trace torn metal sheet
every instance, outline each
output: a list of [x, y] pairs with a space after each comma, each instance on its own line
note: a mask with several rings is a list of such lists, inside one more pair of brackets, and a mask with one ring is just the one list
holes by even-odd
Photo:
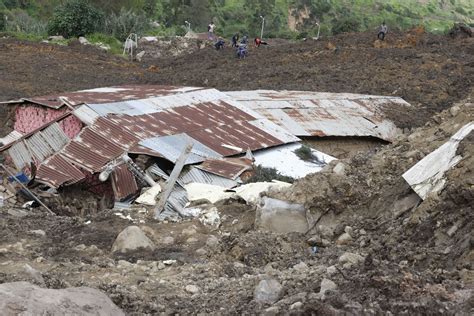
[[132, 172], [128, 169], [126, 164], [122, 164], [114, 169], [111, 176], [112, 181], [112, 185], [114, 192], [116, 200], [121, 201], [132, 196], [136, 194], [139, 189], [135, 177]]
[[216, 158], [221, 157], [221, 155], [185, 134], [176, 134], [178, 135], [163, 136], [154, 138], [150, 138], [140, 142], [139, 144], [156, 152], [159, 152], [161, 156], [174, 163], [175, 163], [188, 142], [189, 141], [193, 142], [193, 147], [191, 153], [187, 159], [185, 164], [192, 164], [200, 162], [210, 158]]
[[474, 130], [474, 122], [471, 122], [463, 127], [454, 135], [450, 139], [450, 140], [428, 155], [406, 172], [403, 175], [403, 177], [416, 193], [424, 200], [432, 193], [441, 191], [444, 187], [446, 183], [445, 173], [456, 165], [464, 158], [456, 154], [456, 152], [460, 143], [468, 134]]
[[314, 161], [304, 161], [294, 152], [303, 146], [299, 143], [294, 143], [258, 151], [253, 153], [255, 161], [254, 164], [267, 168], [275, 168], [280, 174], [297, 179], [304, 177], [309, 174], [319, 172], [323, 167], [336, 158], [313, 149], [311, 151], [314, 157]]
[[253, 163], [251, 160], [244, 158], [228, 158], [224, 159], [210, 159], [205, 161], [196, 168], [200, 169], [208, 172], [228, 179], [235, 180], [244, 172], [248, 170], [252, 169]]
[[297, 136], [370, 136], [389, 141], [393, 140], [397, 133], [397, 127], [383, 116], [383, 106], [411, 106], [401, 98], [392, 97], [337, 93], [320, 93], [304, 91], [283, 91], [257, 90], [255, 91], [241, 91], [227, 92], [227, 94], [271, 121]]
[[2, 147], [10, 144], [19, 139], [23, 136], [23, 134], [15, 130], [6, 136], [2, 138], [0, 138], [0, 147]]
[[10, 147], [8, 151], [9, 156], [11, 157], [14, 164], [17, 170], [21, 170], [24, 167], [29, 165], [32, 160], [32, 156], [26, 146], [24, 142], [19, 142]]
[[82, 104], [95, 104], [115, 102], [127, 100], [143, 99], [148, 98], [176, 94], [202, 89], [194, 87], [181, 87], [171, 86], [149, 85], [126, 85], [122, 86], [99, 88], [59, 94], [28, 98], [24, 98], [17, 101], [10, 101], [7, 103], [22, 103], [27, 102], [55, 109], [58, 109], [65, 105], [76, 106]]
[[228, 189], [235, 187], [241, 182], [237, 179], [233, 180], [213, 174], [195, 167], [196, 166], [192, 166], [189, 170], [180, 176], [180, 180], [183, 184], [183, 186], [192, 183], [196, 183], [209, 184], [222, 187]]
[[56, 154], [40, 165], [37, 171], [35, 180], [39, 182], [56, 188], [64, 184], [73, 184], [85, 179], [85, 174], [73, 165], [66, 159], [59, 154]]

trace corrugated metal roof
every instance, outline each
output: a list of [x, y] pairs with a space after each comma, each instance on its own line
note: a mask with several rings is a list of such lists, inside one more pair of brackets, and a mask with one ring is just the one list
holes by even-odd
[[132, 172], [130, 172], [126, 165], [122, 164], [114, 169], [111, 175], [112, 185], [114, 192], [116, 200], [121, 201], [137, 193], [139, 189], [135, 178]]
[[180, 176], [180, 179], [184, 185], [191, 183], [197, 183], [210, 184], [223, 187], [229, 189], [234, 187], [238, 185], [239, 181], [230, 179], [216, 175], [217, 174], [210, 173], [193, 166], [186, 172]]
[[24, 98], [17, 101], [10, 101], [7, 103], [16, 103], [29, 102], [48, 107], [58, 109], [67, 104], [72, 106], [76, 106], [82, 104], [94, 104], [107, 103], [128, 100], [144, 99], [154, 97], [176, 94], [202, 89], [195, 87], [182, 87], [172, 86], [150, 85], [126, 85], [122, 86], [118, 86], [92, 89], [66, 93], [28, 98]]
[[32, 157], [24, 142], [19, 142], [10, 147], [8, 151], [9, 156], [11, 157], [14, 164], [18, 171], [19, 170], [20, 170], [24, 167], [29, 165], [32, 160]]
[[2, 138], [0, 138], [0, 147], [6, 146], [19, 139], [23, 136], [23, 134], [19, 132], [14, 130], [9, 134]]
[[213, 159], [207, 160], [200, 164], [197, 168], [222, 177], [233, 180], [237, 179], [242, 173], [252, 168], [252, 163], [249, 159], [243, 158], [228, 158], [226, 159]]
[[382, 107], [395, 105], [410, 106], [407, 102], [400, 98], [396, 97], [376, 96], [340, 93], [322, 93], [299, 91], [284, 91], [257, 90], [253, 91], [243, 91], [227, 92], [227, 94], [296, 136], [371, 136], [390, 141], [396, 136], [396, 126], [384, 117]]
[[154, 138], [150, 138], [140, 142], [139, 144], [156, 152], [160, 152], [163, 157], [171, 162], [175, 163], [186, 146], [188, 142], [192, 142], [194, 145], [191, 152], [186, 161], [186, 164], [192, 164], [204, 161], [209, 158], [214, 158], [221, 157], [221, 155], [195, 140], [185, 134], [179, 134], [175, 135], [165, 136]]
[[56, 154], [48, 159], [47, 161], [39, 166], [36, 176], [36, 180], [42, 183], [49, 185], [53, 187], [58, 187], [64, 184], [71, 184], [76, 183], [84, 179], [85, 175], [79, 169], [75, 167], [67, 160], [62, 156], [60, 154]]

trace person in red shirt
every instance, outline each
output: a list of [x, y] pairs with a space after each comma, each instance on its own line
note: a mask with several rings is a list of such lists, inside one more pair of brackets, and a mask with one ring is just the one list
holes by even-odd
[[268, 45], [268, 43], [263, 41], [258, 37], [256, 37], [254, 41], [256, 47], [260, 47], [260, 45]]

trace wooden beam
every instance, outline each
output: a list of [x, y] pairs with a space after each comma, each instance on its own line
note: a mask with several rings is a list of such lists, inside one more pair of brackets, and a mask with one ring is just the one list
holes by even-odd
[[180, 155], [170, 176], [165, 185], [165, 187], [158, 203], [155, 209], [155, 219], [158, 219], [159, 215], [163, 212], [167, 201], [170, 195], [174, 188], [176, 182], [193, 147], [193, 143], [189, 140], [187, 144]]

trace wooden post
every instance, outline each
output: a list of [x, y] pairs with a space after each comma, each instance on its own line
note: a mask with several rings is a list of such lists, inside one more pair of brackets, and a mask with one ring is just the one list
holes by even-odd
[[38, 197], [29, 190], [24, 184], [20, 182], [18, 178], [12, 173], [2, 164], [0, 164], [1, 167], [12, 177], [18, 182], [21, 187], [25, 190], [32, 196], [33, 196], [36, 201], [41, 205], [52, 215], [57, 215], [49, 209], [44, 203], [40, 201]]
[[158, 203], [155, 209], [155, 218], [156, 220], [164, 209], [167, 201], [170, 195], [174, 188], [176, 182], [193, 147], [193, 144], [190, 140], [185, 147], [180, 155], [170, 176], [165, 185], [165, 187]]

